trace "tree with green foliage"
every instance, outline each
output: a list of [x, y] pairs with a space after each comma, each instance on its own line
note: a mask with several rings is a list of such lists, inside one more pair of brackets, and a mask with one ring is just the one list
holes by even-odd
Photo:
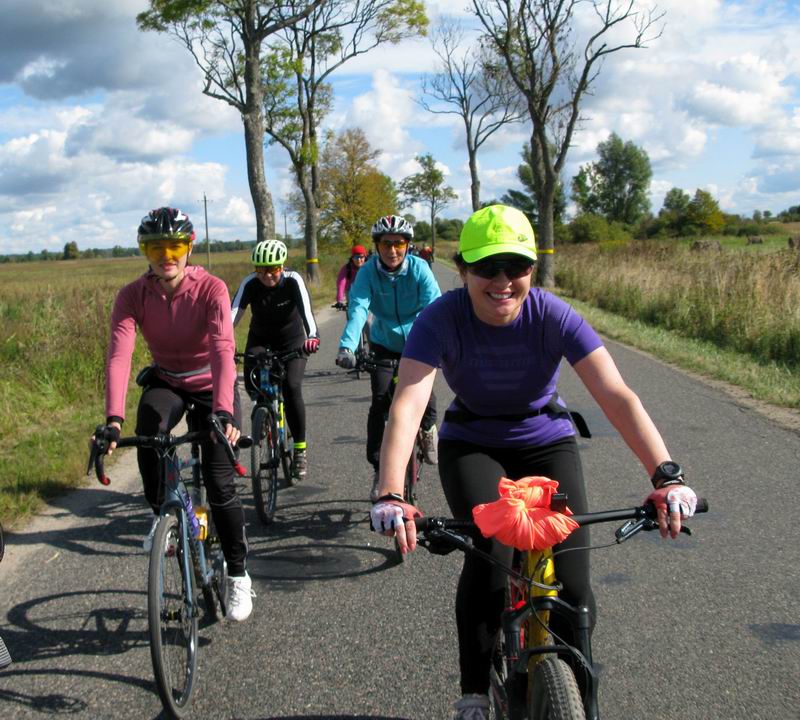
[[[440, 61], [436, 74], [423, 78], [421, 106], [433, 114], [454, 114], [460, 117], [464, 126], [471, 182], [471, 199], [473, 211], [480, 209], [480, 183], [477, 158], [478, 150], [494, 133], [507, 124], [518, 122], [524, 117], [524, 108], [518, 94], [505, 73], [498, 69], [499, 63], [486, 46], [475, 48], [464, 48], [464, 31], [455, 21], [441, 21], [433, 41], [433, 49]], [[425, 95], [430, 96], [437, 104], [432, 104], [425, 99]]]
[[428, 207], [431, 227], [431, 246], [435, 255], [436, 227], [436, 218], [439, 212], [457, 197], [453, 188], [444, 184], [444, 174], [436, 165], [436, 161], [430, 153], [416, 156], [416, 160], [422, 168], [421, 172], [407, 177], [400, 182], [400, 193], [404, 198], [406, 205], [420, 203]]
[[669, 190], [665, 196], [662, 207], [658, 216], [658, 227], [661, 231], [673, 236], [680, 236], [684, 234], [686, 225], [688, 208], [692, 198], [686, 192], [679, 188], [674, 187]]
[[65, 244], [62, 256], [64, 260], [71, 260], [80, 258], [80, 252], [77, 245], [76, 241], [66, 242]]
[[398, 203], [396, 190], [391, 179], [379, 171], [375, 163], [381, 151], [372, 148], [362, 130], [357, 128], [346, 130], [337, 135], [329, 132], [321, 153], [319, 167], [319, 181], [320, 235], [343, 248], [349, 248], [356, 244], [370, 244], [370, 227], [375, 219], [384, 215], [397, 212]]
[[274, 236], [275, 226], [273, 201], [266, 182], [263, 147], [264, 130], [263, 111], [263, 44], [268, 37], [301, 20], [324, 4], [327, 0], [315, 0], [298, 6], [291, 2], [267, 2], [263, 0], [149, 0], [149, 9], [136, 16], [140, 30], [168, 33], [175, 37], [186, 47], [205, 77], [203, 93], [210, 97], [226, 102], [240, 113], [244, 127], [248, 180], [255, 211], [257, 240], [261, 241]]
[[603, 215], [610, 222], [620, 222], [627, 225], [634, 225], [649, 212], [650, 204], [648, 195], [652, 172], [648, 155], [644, 149], [640, 148], [630, 141], [625, 142], [615, 133], [611, 133], [608, 139], [597, 146], [598, 161], [582, 166], [572, 182], [572, 197], [581, 212]]
[[[538, 263], [537, 280], [541, 286], [552, 287], [555, 281], [553, 248], [555, 236], [554, 210], [557, 187], [580, 115], [582, 98], [591, 89], [607, 56], [625, 49], [646, 47], [646, 42], [661, 36], [657, 26], [664, 14], [652, 9], [638, 8], [635, 0], [545, 0], [471, 0], [475, 13], [484, 28], [486, 40], [501, 59], [506, 71], [524, 99], [531, 124], [531, 167], [539, 189], [537, 241], [542, 253]], [[582, 16], [586, 21], [581, 28], [582, 45], [574, 38], [575, 13], [585, 5], [591, 8]]]
[[[534, 227], [538, 224], [539, 190], [537, 183], [537, 176], [533, 171], [531, 166], [532, 160], [530, 145], [526, 141], [521, 152], [523, 162], [517, 167], [517, 177], [525, 190], [510, 189], [501, 197], [500, 202], [514, 207], [524, 212]], [[563, 221], [567, 203], [563, 184], [559, 177], [554, 198], [553, 219], [555, 226], [560, 225]]]
[[[313, 282], [318, 281], [317, 245], [320, 207], [319, 126], [332, 104], [331, 75], [348, 61], [387, 43], [396, 43], [405, 38], [426, 33], [428, 21], [422, 3], [417, 0], [362, 0], [356, 3], [346, 0], [328, 0], [303, 19], [286, 27], [274, 36], [265, 60], [264, 85], [264, 107], [265, 129], [271, 141], [279, 144], [287, 151], [305, 204], [304, 225], [308, 277]], [[304, 4], [301, 0], [291, 0], [278, 14], [290, 17], [296, 15]]]
[[725, 223], [723, 215], [717, 202], [709, 192], [698, 189], [688, 206], [686, 216], [687, 234], [715, 235], [720, 233]]

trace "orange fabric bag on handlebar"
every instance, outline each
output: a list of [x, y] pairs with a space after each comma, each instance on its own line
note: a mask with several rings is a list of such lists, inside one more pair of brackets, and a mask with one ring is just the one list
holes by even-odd
[[501, 543], [522, 550], [543, 550], [564, 540], [579, 525], [567, 516], [573, 513], [567, 508], [564, 513], [552, 511], [550, 507], [552, 495], [557, 492], [559, 482], [545, 477], [526, 477], [516, 481], [501, 477], [498, 485], [499, 499], [491, 503], [482, 504], [473, 508], [473, 519], [484, 537], [497, 539]]

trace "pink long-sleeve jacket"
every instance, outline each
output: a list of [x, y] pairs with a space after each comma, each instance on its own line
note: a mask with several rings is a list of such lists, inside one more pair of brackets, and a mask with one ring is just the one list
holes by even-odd
[[236, 372], [234, 357], [235, 345], [230, 307], [230, 297], [225, 283], [199, 266], [187, 266], [184, 278], [171, 298], [161, 288], [156, 277], [149, 271], [119, 291], [111, 315], [111, 337], [106, 366], [106, 416], [125, 417], [126, 398], [137, 326], [146, 341], [154, 362], [160, 368], [175, 374], [189, 373], [186, 377], [160, 376], [170, 384], [190, 392], [213, 392], [212, 411], [223, 411], [233, 414], [233, 397]]

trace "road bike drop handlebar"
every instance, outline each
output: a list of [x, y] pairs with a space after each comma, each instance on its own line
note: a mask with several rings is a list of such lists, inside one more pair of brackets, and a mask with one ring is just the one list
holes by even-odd
[[[204, 442], [211, 438], [222, 445], [231, 464], [238, 475], [243, 477], [246, 473], [246, 469], [239, 463], [234, 450], [224, 433], [223, 424], [219, 417], [213, 413], [208, 417], [212, 430], [191, 431], [179, 436], [172, 435], [168, 433], [161, 433], [151, 436], [133, 436], [121, 438], [117, 441], [117, 448], [132, 447], [149, 447], [163, 452], [183, 444]], [[87, 466], [87, 475], [91, 472], [93, 467], [97, 478], [100, 483], [106, 486], [110, 484], [110, 478], [105, 474], [103, 457], [108, 453], [110, 441], [103, 436], [105, 425], [98, 425], [95, 431], [95, 438], [91, 445], [89, 460]], [[252, 442], [251, 437], [242, 435], [238, 440], [237, 446], [244, 449], [249, 448]]]

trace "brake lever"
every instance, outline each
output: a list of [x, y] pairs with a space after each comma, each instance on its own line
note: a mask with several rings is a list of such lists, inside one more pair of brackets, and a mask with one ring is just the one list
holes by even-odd
[[209, 416], [209, 421], [212, 427], [212, 432], [216, 435], [219, 442], [221, 442], [232, 465], [236, 474], [242, 477], [246, 475], [246, 469], [239, 463], [233, 448], [225, 434], [222, 424], [219, 418], [216, 414], [212, 413]]
[[[650, 531], [658, 529], [658, 521], [646, 517], [636, 521], [629, 521], [615, 531], [615, 538], [618, 545], [641, 531]], [[681, 525], [680, 532], [691, 536], [692, 532], [690, 528], [682, 523]]]
[[94, 439], [91, 445], [89, 460], [88, 461], [86, 475], [90, 474], [93, 468], [94, 468], [97, 479], [101, 484], [106, 486], [110, 484], [110, 479], [105, 475], [102, 458], [107, 452], [109, 443], [103, 434], [105, 430], [105, 425], [98, 425], [95, 430]]

